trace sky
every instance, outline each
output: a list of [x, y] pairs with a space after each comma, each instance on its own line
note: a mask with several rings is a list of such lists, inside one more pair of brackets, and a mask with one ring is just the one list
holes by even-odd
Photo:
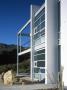
[[0, 0], [0, 43], [11, 44], [16, 44], [17, 42], [17, 33], [21, 28], [27, 21], [28, 19], [29, 21], [30, 15], [30, 5], [32, 4], [39, 5], [43, 5], [41, 4], [45, 1], [43, 0]]

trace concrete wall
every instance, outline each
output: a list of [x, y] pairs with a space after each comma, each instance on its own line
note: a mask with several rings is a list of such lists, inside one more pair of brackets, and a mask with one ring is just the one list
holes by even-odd
[[47, 12], [47, 22], [46, 20], [47, 26], [46, 24], [47, 32], [47, 47], [46, 45], [47, 49], [46, 47], [47, 51], [46, 49], [47, 53], [46, 57], [47, 59], [47, 84], [52, 84], [50, 83], [54, 84], [52, 83], [56, 84], [58, 79], [58, 3], [57, 5], [58, 1], [59, 0], [46, 0], [46, 3], [47, 7], [46, 5], [47, 10], [46, 8]]

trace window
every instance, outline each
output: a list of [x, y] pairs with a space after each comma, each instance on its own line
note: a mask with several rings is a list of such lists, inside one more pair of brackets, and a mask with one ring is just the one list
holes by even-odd
[[34, 55], [34, 60], [45, 60], [45, 54], [40, 54], [35, 56]]
[[34, 36], [34, 40], [35, 40], [40, 37], [40, 32], [36, 33]]
[[43, 8], [37, 15], [34, 19], [35, 22], [39, 17], [45, 13], [45, 8]]
[[43, 36], [41, 36], [41, 43], [44, 43], [45, 41], [45, 37]]
[[34, 28], [34, 34], [37, 32], [37, 28], [38, 27]]
[[38, 61], [37, 63], [37, 67], [45, 67], [45, 61]]
[[45, 73], [45, 69], [35, 68], [34, 69], [34, 73], [40, 73], [38, 72], [42, 73]]
[[45, 35], [45, 30], [43, 30], [40, 32], [41, 36]]
[[38, 40], [34, 41], [34, 46], [36, 46], [40, 44], [41, 43], [40, 39], [36, 39]]
[[45, 53], [45, 49], [41, 49], [43, 50], [35, 51], [34, 55], [35, 53], [35, 55], [38, 54]]
[[41, 30], [40, 29], [41, 25], [38, 25], [37, 30], [37, 32]]
[[40, 68], [34, 68], [34, 72], [37, 73], [40, 71]]
[[39, 74], [35, 73], [34, 75], [34, 79], [35, 78], [39, 80]]
[[34, 27], [38, 26], [40, 23], [40, 18], [34, 23]]
[[45, 27], [45, 21], [41, 23], [41, 29]]
[[41, 71], [41, 73], [45, 73], [45, 69], [40, 69]]
[[45, 20], [45, 14], [41, 16], [41, 22]]
[[38, 61], [34, 62], [34, 66], [37, 67], [37, 62]]

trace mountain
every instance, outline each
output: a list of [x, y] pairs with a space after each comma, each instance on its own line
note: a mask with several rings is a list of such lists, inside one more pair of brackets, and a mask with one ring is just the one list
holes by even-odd
[[12, 44], [13, 45], [9, 45], [1, 43], [0, 44], [0, 54], [4, 53], [2, 52], [4, 51], [8, 51], [8, 52], [13, 50], [16, 49], [17, 46]]
[[[17, 45], [12, 45], [14, 44], [9, 45], [1, 43], [0, 44], [0, 65], [9, 64], [16, 64], [17, 62]], [[29, 58], [29, 55], [28, 54], [20, 57], [20, 61], [21, 63], [23, 59], [23, 61]], [[25, 48], [22, 47], [23, 51]]]
[[[8, 45], [6, 44], [0, 43], [0, 74], [3, 72], [5, 72], [12, 69], [12, 70], [16, 72], [16, 69], [17, 65], [16, 67], [17, 63], [17, 45], [13, 45], [12, 43], [12, 45]], [[28, 72], [29, 74], [30, 70], [30, 53], [29, 53], [25, 55], [21, 55], [19, 58], [19, 72]], [[22, 47], [21, 49], [23, 50], [27, 48]]]

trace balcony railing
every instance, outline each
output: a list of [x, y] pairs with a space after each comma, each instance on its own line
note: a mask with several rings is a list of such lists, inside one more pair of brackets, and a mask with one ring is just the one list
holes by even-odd
[[26, 50], [30, 51], [27, 49], [30, 49], [30, 20], [19, 30], [17, 38], [17, 54], [21, 55], [18, 53], [22, 53], [24, 51], [28, 51]]

